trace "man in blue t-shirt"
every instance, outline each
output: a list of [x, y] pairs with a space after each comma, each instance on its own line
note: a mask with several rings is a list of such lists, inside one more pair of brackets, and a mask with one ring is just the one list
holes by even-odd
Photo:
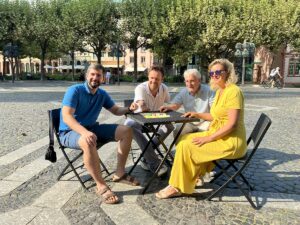
[[106, 204], [114, 204], [119, 202], [118, 197], [110, 189], [102, 178], [97, 150], [98, 143], [105, 143], [113, 141], [118, 141], [119, 145], [117, 157], [117, 168], [112, 180], [115, 182], [120, 182], [132, 185], [139, 185], [139, 183], [134, 177], [130, 176], [125, 173], [125, 165], [132, 141], [132, 129], [124, 125], [110, 124], [100, 124], [96, 122], [102, 108], [103, 107], [115, 115], [120, 116], [137, 109], [137, 105], [133, 104], [128, 108], [120, 107], [116, 105], [107, 92], [99, 88], [101, 82], [103, 78], [103, 74], [104, 68], [100, 65], [96, 64], [88, 67], [86, 74], [86, 83], [74, 85], [68, 89], [63, 98], [60, 125], [59, 129], [60, 133], [60, 140], [63, 145], [75, 149], [79, 149], [83, 151], [83, 159], [86, 168], [95, 181], [97, 186], [97, 193], [103, 200]]

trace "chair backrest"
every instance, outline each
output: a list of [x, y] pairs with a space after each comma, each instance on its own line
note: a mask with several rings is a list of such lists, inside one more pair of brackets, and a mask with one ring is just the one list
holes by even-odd
[[133, 101], [134, 103], [134, 99], [125, 99], [124, 102], [124, 107], [129, 107], [130, 106]]
[[57, 109], [50, 110], [48, 111], [49, 115], [49, 123], [52, 123], [52, 125], [56, 134], [57, 133], [59, 132], [60, 116], [61, 108], [59, 108]]
[[271, 120], [266, 114], [262, 113], [259, 118], [252, 132], [251, 133], [247, 142], [248, 145], [251, 140], [252, 140], [254, 145], [254, 148], [252, 149], [256, 149], [259, 145], [267, 131], [271, 125], [272, 121]]

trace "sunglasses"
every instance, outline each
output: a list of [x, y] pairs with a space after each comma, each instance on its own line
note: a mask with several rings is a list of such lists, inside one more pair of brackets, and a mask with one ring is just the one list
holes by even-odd
[[209, 73], [209, 75], [211, 78], [215, 78], [218, 79], [223, 73], [224, 75], [225, 70], [218, 70], [214, 71], [210, 71]]

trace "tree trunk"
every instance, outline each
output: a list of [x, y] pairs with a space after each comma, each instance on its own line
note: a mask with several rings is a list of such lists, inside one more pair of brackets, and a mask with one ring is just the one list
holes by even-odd
[[11, 67], [12, 79], [12, 83], [14, 83], [15, 79], [14, 68], [13, 61], [13, 57], [11, 57], [10, 62]]
[[41, 80], [45, 80], [46, 76], [45, 75], [45, 67], [44, 69], [45, 63], [45, 59], [46, 51], [44, 50], [42, 50], [41, 57]]
[[20, 78], [20, 69], [19, 58], [17, 57], [15, 57], [15, 60], [16, 64], [15, 62], [16, 70], [16, 80], [19, 80]]
[[75, 67], [74, 69], [75, 65], [74, 67], [75, 63], [75, 57], [74, 50], [72, 50], [70, 54], [73, 64], [72, 62], [72, 81], [76, 80], [75, 79], [75, 69], [74, 71]]
[[137, 52], [138, 50], [135, 46], [134, 51], [134, 77], [133, 82], [137, 82], [138, 71], [137, 70], [137, 55], [138, 57]]
[[30, 67], [30, 71], [32, 77], [33, 74], [33, 69], [32, 62], [32, 58], [33, 57], [29, 56], [29, 60], [30, 66], [29, 64]]

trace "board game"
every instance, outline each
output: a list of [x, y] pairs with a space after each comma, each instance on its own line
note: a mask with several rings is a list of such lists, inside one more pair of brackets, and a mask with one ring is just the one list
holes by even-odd
[[165, 113], [161, 113], [157, 112], [158, 113], [141, 113], [142, 116], [147, 119], [151, 119], [164, 118], [168, 118], [171, 116]]

